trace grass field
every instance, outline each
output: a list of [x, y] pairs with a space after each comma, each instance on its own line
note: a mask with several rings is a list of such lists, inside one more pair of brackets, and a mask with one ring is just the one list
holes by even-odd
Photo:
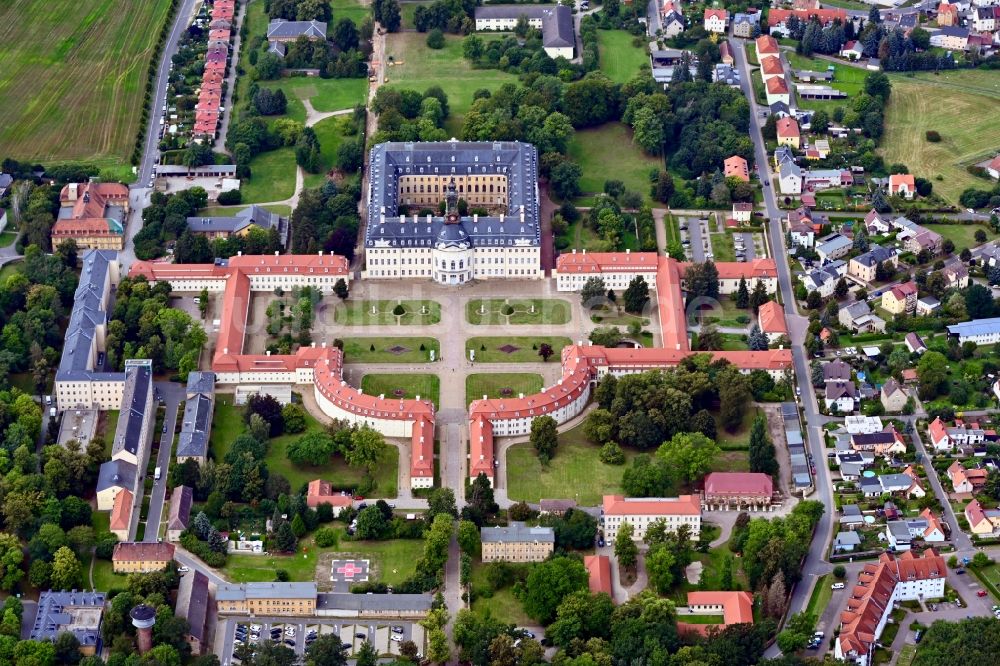
[[313, 127], [320, 144], [322, 171], [317, 174], [305, 173], [304, 184], [306, 188], [318, 187], [325, 182], [327, 173], [335, 167], [335, 162], [338, 149], [345, 137], [344, 130], [348, 120], [344, 117], [331, 117], [316, 123]]
[[645, 43], [640, 47], [633, 46], [632, 42], [634, 36], [623, 30], [598, 30], [597, 34], [598, 38], [600, 58], [600, 69], [611, 80], [618, 83], [626, 83], [640, 73], [641, 68], [649, 69], [649, 58], [645, 48]]
[[511, 499], [537, 503], [541, 498], [575, 499], [581, 506], [594, 506], [601, 503], [603, 495], [620, 493], [622, 476], [634, 453], [626, 450], [626, 465], [608, 465], [601, 462], [599, 456], [600, 448], [584, 437], [582, 425], [559, 435], [559, 445], [555, 455], [546, 468], [542, 466], [533, 447], [528, 443], [514, 445], [507, 450], [508, 492]]
[[832, 597], [832, 590], [830, 586], [832, 579], [832, 574], [827, 574], [817, 578], [805, 612], [814, 614], [818, 619], [829, 604]]
[[[346, 325], [429, 325], [439, 323], [441, 318], [441, 307], [439, 303], [430, 300], [408, 301], [382, 300], [363, 300], [342, 303], [337, 306], [334, 318], [336, 323]], [[397, 305], [401, 305], [405, 311], [402, 315], [392, 314]]]
[[[226, 565], [221, 570], [230, 580], [241, 583], [250, 582], [267, 582], [275, 580], [275, 570], [282, 569], [288, 573], [290, 581], [312, 581], [317, 579], [317, 565], [321, 554], [338, 553], [337, 559], [349, 559], [349, 554], [356, 554], [361, 559], [369, 559], [373, 570], [379, 572], [371, 579], [397, 585], [415, 572], [416, 563], [422, 552], [423, 540], [351, 541], [344, 541], [343, 532], [337, 545], [325, 548], [317, 548], [311, 536], [299, 542], [299, 551], [294, 556], [230, 554]], [[329, 580], [329, 571], [319, 573]]]
[[710, 233], [710, 239], [714, 261], [719, 262], [731, 262], [735, 261], [735, 248], [733, 235], [728, 233]]
[[140, 115], [149, 64], [160, 29], [166, 19], [169, 2], [135, 2], [131, 0], [7, 0], [0, 4], [0, 129], [0, 155], [32, 162], [87, 161], [102, 165], [125, 163], [132, 151], [140, 122]]
[[[941, 86], [935, 81], [893, 77], [892, 92], [886, 113], [885, 134], [882, 144], [885, 163], [903, 162], [909, 165], [912, 173], [932, 181], [936, 193], [957, 206], [960, 192], [969, 187], [989, 188], [989, 181], [974, 177], [965, 170], [966, 166], [993, 155], [1000, 144], [1000, 123], [996, 122], [997, 97], [1000, 93], [995, 83], [987, 84], [984, 72], [972, 72], [980, 76], [951, 80], [962, 82], [963, 88], [957, 84]], [[927, 142], [925, 135], [928, 130], [939, 131], [942, 140], [937, 143]], [[947, 104], [942, 104], [941, 99], [947, 99]]]
[[438, 357], [440, 356], [439, 342], [435, 339], [427, 337], [353, 337], [344, 341], [345, 362], [395, 363], [430, 362], [430, 351], [434, 350]]
[[309, 100], [317, 112], [326, 112], [349, 109], [366, 101], [368, 81], [362, 78], [340, 79], [324, 79], [316, 77], [293, 77], [259, 83], [262, 87], [281, 88], [289, 99]]
[[541, 375], [530, 373], [476, 373], [466, 376], [466, 403], [470, 405], [473, 400], [481, 399], [484, 395], [493, 398], [515, 397], [521, 394], [527, 395], [540, 392], [543, 387], [543, 379]]
[[474, 299], [466, 303], [466, 316], [469, 323], [477, 325], [486, 324], [495, 325], [514, 324], [518, 325], [527, 324], [567, 324], [571, 317], [571, 306], [569, 302], [561, 299]]
[[488, 363], [527, 362], [542, 362], [542, 358], [538, 354], [538, 347], [544, 343], [550, 344], [554, 352], [549, 362], [558, 363], [562, 347], [573, 344], [569, 338], [557, 336], [526, 336], [492, 337], [484, 336], [468, 338], [466, 342], [466, 352], [465, 357], [469, 359], [469, 350], [475, 350], [475, 362]]
[[[413, 89], [422, 92], [432, 86], [439, 85], [448, 96], [451, 115], [445, 126], [456, 135], [461, 127], [461, 118], [471, 106], [473, 92], [480, 88], [496, 88], [505, 83], [517, 83], [517, 77], [497, 70], [475, 70], [462, 55], [462, 37], [446, 35], [446, 45], [443, 49], [435, 50], [426, 47], [426, 34], [401, 32], [387, 35], [386, 54], [387, 61], [396, 63], [386, 69], [387, 84], [391, 86]], [[479, 35], [487, 41], [491, 35]]]
[[569, 144], [569, 156], [580, 165], [583, 172], [580, 183], [583, 194], [595, 194], [603, 191], [605, 181], [612, 178], [622, 181], [627, 189], [637, 191], [648, 200], [650, 185], [649, 176], [650, 170], [664, 167], [662, 159], [646, 154], [632, 142], [631, 132], [623, 123], [613, 122], [598, 127], [575, 132]]
[[356, 23], [358, 26], [366, 16], [370, 15], [370, 7], [367, 7], [357, 0], [328, 0], [333, 12], [333, 20], [331, 26], [342, 18], [349, 18]]
[[[864, 80], [868, 72], [863, 69], [846, 65], [834, 65], [835, 72], [833, 82], [829, 84], [833, 88], [846, 93], [850, 96], [858, 94], [864, 88]], [[823, 59], [805, 57], [786, 50], [785, 54], [791, 67], [795, 69], [802, 69], [814, 71], [825, 71], [832, 63]], [[841, 100], [818, 100], [823, 103], [844, 106], [848, 105], [847, 99]], [[815, 101], [809, 100], [801, 102], [807, 106]]]
[[250, 161], [251, 178], [243, 180], [241, 186], [242, 204], [282, 201], [289, 198], [294, 194], [296, 174], [294, 148], [290, 146], [259, 154]]
[[15, 261], [5, 264], [0, 270], [0, 284], [4, 283], [8, 277], [16, 273], [20, 272], [21, 261]]
[[[434, 403], [435, 408], [439, 408], [440, 381], [438, 375], [432, 374], [404, 374], [367, 374], [363, 376], [361, 383], [362, 390], [368, 395], [384, 395], [388, 398], [397, 398], [414, 399], [418, 396], [423, 400], [429, 399]], [[401, 395], [395, 392], [402, 391]]]
[[[529, 626], [535, 624], [524, 611], [522, 603], [513, 596], [513, 586], [494, 591], [490, 597], [479, 597], [474, 600], [471, 606], [472, 611], [478, 615], [483, 616], [489, 615], [501, 622], [521, 626]], [[486, 578], [484, 565], [477, 561], [473, 568], [470, 583], [473, 588], [488, 590], [489, 586]]]
[[[340, 456], [326, 465], [314, 467], [293, 465], [287, 456], [286, 451], [289, 444], [301, 437], [304, 433], [278, 436], [270, 440], [265, 460], [271, 473], [277, 473], [286, 477], [295, 491], [317, 477], [332, 482], [335, 488], [351, 488], [359, 485], [365, 474], [363, 469], [349, 467]], [[233, 406], [231, 394], [220, 394], [217, 401], [210, 438], [210, 447], [214, 460], [222, 461], [234, 440], [245, 431], [242, 408]], [[390, 446], [376, 468], [374, 476], [377, 484], [373, 497], [395, 497], [396, 491], [398, 460], [398, 449]], [[306, 431], [318, 430], [323, 426], [307, 413], [306, 418]]]
[[938, 233], [943, 237], [951, 240], [955, 245], [955, 252], [958, 253], [964, 248], [971, 248], [981, 245], [975, 239], [975, 234], [977, 230], [982, 230], [986, 233], [988, 241], [995, 239], [997, 236], [988, 225], [933, 224], [927, 224], [926, 227]]

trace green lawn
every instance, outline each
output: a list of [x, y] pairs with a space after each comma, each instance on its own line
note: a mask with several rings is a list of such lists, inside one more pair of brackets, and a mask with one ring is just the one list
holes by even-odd
[[721, 335], [723, 343], [722, 350], [725, 351], [745, 351], [749, 350], [747, 342], [743, 339], [743, 335], [732, 333], [722, 333]]
[[592, 322], [604, 325], [624, 326], [626, 327], [634, 321], [638, 321], [644, 326], [648, 326], [651, 321], [647, 318], [627, 313], [621, 308], [604, 305], [590, 309], [590, 317]]
[[[426, 34], [411, 32], [400, 32], [387, 35], [386, 50], [387, 67], [386, 71], [387, 83], [395, 87], [412, 89], [421, 92], [432, 86], [440, 86], [448, 96], [451, 117], [445, 126], [456, 135], [461, 128], [461, 118], [471, 106], [473, 93], [480, 88], [494, 89], [505, 83], [517, 83], [517, 76], [495, 70], [475, 70], [462, 55], [462, 36], [446, 35], [446, 46], [440, 50], [429, 49], [426, 45]], [[501, 36], [479, 35], [484, 41]]]
[[241, 184], [242, 202], [246, 204], [286, 200], [294, 194], [296, 175], [294, 148], [289, 146], [259, 154], [250, 161], [251, 178], [243, 180]]
[[913, 662], [916, 656], [917, 650], [917, 646], [910, 644], [905, 644], [900, 650], [896, 663], [897, 666], [910, 666]]
[[[241, 211], [245, 209], [247, 205], [242, 204], [233, 206], [211, 206], [198, 211], [198, 216], [215, 216], [219, 217], [234, 216]], [[275, 204], [262, 206], [267, 210], [286, 217], [290, 216], [291, 212], [291, 207], [283, 204]]]
[[[967, 166], [992, 156], [1000, 146], [1000, 123], [996, 122], [997, 99], [1000, 95], [995, 73], [976, 72], [961, 78], [943, 78], [940, 82], [923, 77], [916, 79], [892, 77], [892, 93], [886, 111], [885, 134], [881, 144], [885, 163], [901, 162], [909, 165], [911, 173], [932, 181], [935, 193], [957, 206], [960, 192], [968, 187], [989, 188], [992, 182], [975, 177], [966, 171]], [[941, 136], [941, 142], [931, 143], [925, 139], [928, 130], [938, 131]], [[947, 104], [941, 104], [941, 99], [947, 99]]]
[[812, 591], [806, 611], [808, 613], [812, 613], [815, 617], [819, 618], [822, 614], [824, 610], [829, 604], [832, 597], [831, 581], [833, 580], [832, 574], [827, 574], [817, 578], [815, 585]]
[[583, 506], [594, 506], [600, 504], [604, 495], [620, 493], [622, 476], [635, 453], [625, 450], [626, 465], [608, 465], [601, 462], [599, 456], [600, 448], [584, 437], [582, 425], [559, 435], [559, 444], [556, 454], [547, 467], [542, 466], [533, 447], [527, 443], [514, 445], [507, 450], [507, 470], [508, 494], [511, 499], [537, 503], [541, 498], [558, 499], [573, 499]]
[[299, 551], [294, 555], [250, 555], [246, 554], [230, 555], [226, 565], [221, 570], [226, 577], [237, 583], [275, 581], [275, 570], [282, 569], [287, 572], [291, 581], [329, 580], [330, 571], [316, 572], [320, 554], [337, 553], [336, 559], [370, 559], [373, 572], [372, 579], [397, 585], [415, 572], [416, 564], [423, 550], [423, 540], [353, 541], [346, 541], [342, 531], [338, 545], [325, 548], [317, 548], [310, 536], [299, 543]]
[[395, 397], [409, 399], [415, 399], [418, 395], [422, 400], [429, 399], [434, 403], [436, 410], [439, 406], [440, 382], [438, 375], [432, 374], [402, 374], [367, 374], [363, 376], [361, 383], [362, 390], [369, 395], [384, 395], [388, 398]]
[[579, 183], [583, 194], [594, 194], [602, 192], [606, 179], [622, 180], [627, 189], [636, 191], [648, 199], [650, 186], [649, 174], [652, 169], [661, 169], [665, 166], [661, 158], [647, 155], [632, 142], [631, 132], [623, 123], [611, 122], [598, 127], [576, 131], [569, 143], [569, 156], [581, 166], [583, 173]]
[[735, 251], [733, 235], [728, 233], [710, 233], [710, 239], [714, 261], [719, 262], [735, 262]]
[[348, 122], [348, 116], [335, 116], [323, 120], [313, 126], [315, 133], [320, 144], [322, 168], [321, 172], [317, 174], [306, 174], [304, 180], [304, 186], [308, 188], [317, 187], [325, 182], [327, 173], [335, 168], [337, 151], [345, 137], [344, 130]]
[[[317, 77], [295, 77], [269, 81], [260, 81], [261, 87], [281, 88], [290, 100], [309, 100], [317, 112], [328, 112], [354, 108], [359, 104], [364, 104], [367, 96], [368, 80], [364, 78], [325, 79]], [[304, 107], [302, 107], [302, 120], [304, 120]]]
[[710, 624], [719, 625], [723, 624], [724, 618], [720, 615], [688, 614], [680, 614], [677, 618], [678, 622], [689, 624]]
[[440, 357], [439, 343], [435, 338], [425, 337], [354, 337], [344, 340], [345, 362], [392, 363], [402, 363], [425, 362], [430, 361], [430, 351], [434, 351], [438, 358]]
[[[542, 362], [542, 358], [538, 354], [538, 349], [542, 343], [550, 344], [554, 352], [549, 362], [559, 363], [561, 349], [565, 346], [573, 344], [569, 338], [557, 336], [527, 336], [487, 337], [467, 338], [465, 358], [469, 358], [469, 350], [475, 350], [475, 362], [490, 363], [521, 362]], [[500, 347], [510, 347], [502, 351]]]
[[485, 395], [492, 398], [516, 397], [520, 394], [529, 395], [539, 393], [543, 387], [543, 379], [541, 375], [530, 373], [475, 373], [466, 376], [466, 403], [470, 405], [473, 400], [481, 399]]
[[944, 238], [952, 240], [955, 246], [955, 254], [959, 253], [964, 248], [972, 248], [981, 244], [974, 239], [976, 231], [983, 230], [987, 236], [987, 241], [995, 239], [997, 236], [988, 225], [935, 224], [925, 224], [926, 227], [938, 233]]
[[[536, 623], [524, 612], [522, 603], [513, 596], [513, 587], [507, 587], [494, 592], [488, 597], [479, 597], [474, 600], [471, 606], [472, 611], [477, 614], [483, 616], [489, 615], [502, 622], [519, 626], [532, 625]], [[489, 586], [485, 574], [486, 569], [482, 563], [477, 561], [473, 568], [470, 584], [474, 589], [489, 590]]]
[[[348, 466], [341, 457], [335, 457], [329, 464], [315, 467], [294, 465], [288, 458], [286, 452], [288, 445], [303, 435], [303, 433], [283, 435], [273, 438], [269, 441], [267, 454], [265, 458], [270, 472], [280, 474], [287, 478], [295, 491], [313, 479], [320, 478], [331, 482], [336, 488], [349, 489], [357, 487], [364, 477], [364, 470]], [[210, 438], [212, 457], [217, 461], [222, 461], [234, 440], [246, 430], [243, 420], [243, 408], [233, 406], [233, 394], [218, 394]], [[389, 445], [374, 474], [377, 488], [373, 495], [377, 497], [395, 497], [398, 463], [398, 449]], [[306, 432], [324, 427], [307, 412], [306, 417]]]
[[[93, 572], [92, 576], [93, 584], [93, 588], [99, 591], [106, 592], [114, 588], [125, 589], [127, 581], [127, 576], [122, 574], [115, 574], [113, 571], [113, 565], [111, 561], [98, 559], [95, 556], [93, 564]], [[90, 569], [84, 568], [84, 577], [86, 578]], [[87, 562], [83, 562], [86, 568]]]
[[497, 325], [512, 324], [518, 325], [527, 324], [565, 324], [570, 321], [572, 307], [569, 302], [561, 299], [476, 299], [468, 301], [466, 305], [466, 318], [469, 323], [478, 325], [483, 324]]
[[370, 7], [364, 5], [358, 0], [328, 0], [333, 12], [333, 20], [331, 26], [342, 18], [350, 18], [355, 24], [359, 25], [365, 17], [370, 15]]
[[20, 260], [6, 263], [0, 270], [0, 284], [4, 283], [8, 277], [20, 271], [20, 264], [23, 263]]
[[[713, 310], [701, 310], [698, 316], [704, 324], [712, 320], [717, 326], [726, 327], [730, 327], [745, 326], [749, 321], [753, 319], [753, 314], [751, 310], [737, 308], [735, 302], [729, 298], [721, 298], [717, 300], [720, 308]], [[740, 321], [741, 316], [746, 321]]]
[[[5, 231], [0, 233], [0, 247], [6, 247], [12, 244], [16, 239], [18, 234], [14, 231]], [[2, 209], [0, 209], [0, 213], [2, 213]]]
[[649, 61], [644, 38], [639, 39], [644, 42], [640, 48], [633, 45], [634, 36], [623, 30], [598, 30], [597, 34], [598, 38], [600, 59], [600, 69], [611, 80], [618, 83], [625, 83], [632, 79], [644, 69], [649, 72]]
[[729, 449], [746, 448], [749, 444], [749, 432], [753, 421], [757, 414], [757, 410], [752, 407], [745, 412], [742, 424], [735, 431], [731, 432], [724, 429], [718, 421], [718, 413], [715, 414], [717, 421], [717, 443], [724, 449]]
[[[336, 308], [334, 317], [336, 323], [350, 326], [367, 325], [429, 325], [439, 323], [441, 319], [441, 307], [439, 303], [429, 300], [408, 300], [404, 301], [388, 300], [362, 300], [360, 301], [349, 301], [339, 304]], [[405, 309], [401, 315], [394, 314], [394, 309], [400, 305]]]
[[[847, 94], [848, 98], [837, 100], [799, 100], [801, 106], [805, 108], [827, 109], [836, 108], [837, 106], [848, 107], [850, 98], [862, 91], [867, 71], [859, 68], [839, 64], [833, 65], [835, 69], [833, 82], [826, 84], [822, 82], [818, 84], [828, 85]], [[785, 54], [791, 67], [796, 70], [826, 71], [832, 63], [818, 58], [807, 58], [786, 50]]]
[[147, 85], [149, 63], [157, 56], [156, 46], [161, 27], [166, 21], [170, 2], [128, 2], [124, 0], [7, 0], [0, 4], [0, 149], [0, 155], [34, 163], [84, 161], [102, 166], [125, 164], [133, 149], [141, 121], [140, 110]]

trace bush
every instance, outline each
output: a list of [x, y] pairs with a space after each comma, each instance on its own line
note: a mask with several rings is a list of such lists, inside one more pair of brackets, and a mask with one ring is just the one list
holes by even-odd
[[445, 45], [445, 38], [443, 32], [439, 29], [435, 28], [429, 32], [426, 41], [427, 46], [432, 49], [442, 49]]
[[406, 310], [402, 304], [397, 304], [393, 309], [392, 314], [396, 316], [400, 316], [405, 314]]
[[618, 444], [614, 442], [608, 442], [600, 449], [600, 459], [602, 463], [613, 465], [623, 465], [625, 462], [625, 457], [624, 453]]
[[514, 312], [514, 308], [508, 304], [504, 304], [501, 309], [501, 313], [505, 316], [511, 316]]
[[316, 546], [322, 548], [334, 546], [338, 543], [338, 534], [336, 529], [328, 527], [316, 529], [314, 537]]
[[936, 143], [941, 141], [941, 137], [939, 132], [932, 130], [928, 130], [925, 135], [927, 141], [929, 142]]
[[240, 190], [232, 190], [224, 191], [220, 193], [217, 200], [220, 205], [237, 205], [241, 203], [242, 197]]
[[840, 579], [844, 578], [846, 574], [846, 570], [844, 566], [837, 564], [833, 569], [833, 574], [836, 578]]

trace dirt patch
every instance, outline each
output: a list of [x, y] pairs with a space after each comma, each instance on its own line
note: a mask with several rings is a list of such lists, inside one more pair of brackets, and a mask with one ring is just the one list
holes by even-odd
[[779, 489], [785, 497], [789, 496], [789, 490], [791, 482], [791, 475], [790, 456], [784, 430], [785, 423], [780, 412], [780, 404], [758, 404], [757, 407], [763, 410], [766, 415], [769, 434], [774, 445], [779, 466]]
[[619, 564], [618, 565], [619, 579], [622, 587], [628, 588], [635, 584], [637, 577], [637, 572], [636, 567], [626, 568]]
[[506, 344], [498, 348], [498, 350], [506, 354], [511, 354], [517, 351], [519, 351], [519, 347], [510, 344]]

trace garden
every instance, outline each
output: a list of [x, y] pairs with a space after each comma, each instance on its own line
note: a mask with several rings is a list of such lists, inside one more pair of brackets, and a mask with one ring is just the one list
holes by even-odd
[[343, 349], [346, 363], [399, 363], [430, 362], [432, 352], [436, 358], [440, 358], [439, 340], [429, 337], [381, 337], [353, 337], [343, 341]]
[[338, 324], [351, 326], [378, 325], [431, 325], [439, 323], [441, 319], [441, 307], [439, 303], [429, 300], [370, 300], [352, 301], [348, 300], [338, 305], [335, 310], [334, 321]]
[[562, 325], [570, 322], [572, 305], [567, 301], [559, 299], [473, 299], [466, 303], [466, 316], [469, 323], [477, 325], [521, 325], [534, 324]]
[[490, 399], [515, 398], [521, 395], [531, 395], [540, 392], [543, 387], [543, 379], [541, 375], [530, 373], [476, 373], [466, 376], [466, 405], [485, 396]]
[[412, 399], [430, 400], [434, 404], [435, 409], [439, 408], [440, 381], [438, 375], [434, 374], [367, 374], [362, 377], [361, 388], [367, 395], [383, 395], [387, 398]]
[[569, 338], [558, 336], [518, 336], [490, 337], [472, 337], [466, 340], [466, 358], [474, 357], [474, 362], [489, 363], [518, 363], [543, 362], [553, 358], [558, 362], [562, 348], [573, 344]]

